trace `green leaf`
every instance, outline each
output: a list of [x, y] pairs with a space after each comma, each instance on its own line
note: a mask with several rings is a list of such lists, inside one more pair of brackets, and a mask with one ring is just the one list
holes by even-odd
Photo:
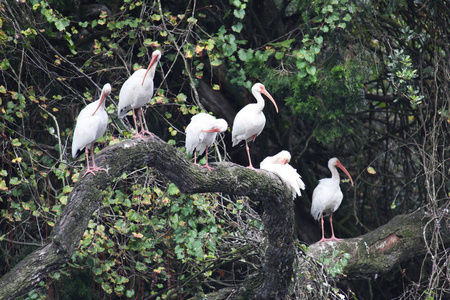
[[126, 297], [129, 298], [133, 298], [135, 294], [135, 291], [133, 290], [127, 290], [126, 293]]
[[69, 20], [65, 19], [57, 19], [59, 20], [55, 21], [55, 25], [58, 30], [61, 31], [65, 30], [66, 27], [69, 26], [70, 23]]
[[304, 70], [300, 70], [297, 75], [299, 79], [301, 79], [307, 76], [307, 74]]
[[235, 9], [233, 12], [234, 16], [239, 19], [243, 19], [245, 16], [245, 10], [243, 9]]
[[344, 21], [349, 22], [352, 18], [350, 14], [348, 12], [343, 18]]
[[102, 285], [102, 288], [106, 293], [111, 294], [113, 290], [112, 289], [109, 284], [105, 283], [107, 282], [102, 282], [101, 287]]
[[13, 139], [11, 143], [14, 147], [20, 147], [22, 145], [20, 141], [16, 138], [17, 139]]
[[84, 22], [79, 22], [79, 26], [85, 28], [87, 27], [89, 23], [86, 21]]
[[293, 41], [294, 43], [295, 39], [288, 39], [290, 40], [286, 40], [279, 43], [280, 46], [282, 47], [289, 48]]
[[11, 178], [9, 183], [12, 185], [17, 185], [21, 183], [21, 182], [17, 177], [13, 177]]
[[238, 52], [239, 59], [245, 62], [246, 62], [252, 59], [253, 57], [253, 50], [251, 49], [247, 50], [247, 51], [243, 49], [240, 49]]
[[168, 191], [169, 195], [173, 196], [174, 195], [178, 195], [180, 192], [178, 188], [174, 183], [170, 183], [168, 189]]
[[136, 269], [139, 271], [146, 271], [148, 269], [146, 265], [145, 264], [138, 261], [137, 263], [136, 261]]
[[283, 58], [284, 57], [284, 53], [280, 51], [277, 51], [275, 54], [275, 58], [278, 59], [278, 60]]
[[211, 65], [216, 67], [222, 65], [222, 60], [218, 59], [215, 59], [211, 61]]
[[314, 37], [315, 42], [319, 44], [322, 44], [323, 42], [323, 37], [321, 36], [318, 36]]
[[240, 22], [239, 21], [236, 25], [232, 25], [232, 30], [238, 33], [240, 33], [243, 27], [242, 23]]
[[0, 64], [1, 69], [3, 70], [7, 70], [10, 66], [10, 65], [9, 61], [5, 58], [5, 60], [4, 58]]

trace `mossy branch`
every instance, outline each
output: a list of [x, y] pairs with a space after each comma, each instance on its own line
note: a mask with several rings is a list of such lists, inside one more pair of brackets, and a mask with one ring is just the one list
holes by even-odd
[[265, 210], [263, 221], [268, 242], [264, 266], [262, 270], [265, 279], [261, 288], [255, 295], [260, 299], [270, 299], [271, 295], [285, 296], [288, 292], [291, 278], [293, 274], [292, 263], [294, 259], [293, 242], [294, 221], [291, 195], [279, 179], [272, 177], [265, 172], [257, 172], [229, 162], [214, 164], [215, 171], [209, 171], [194, 165], [189, 161], [184, 153], [158, 138], [149, 138], [145, 140], [137, 139], [127, 140], [104, 149], [96, 155], [96, 164], [109, 170], [105, 172], [97, 172], [95, 176], [91, 174], [79, 180], [69, 196], [69, 200], [51, 234], [48, 244], [34, 251], [0, 279], [0, 299], [11, 299], [24, 294], [33, 289], [51, 273], [56, 270], [69, 260], [77, 248], [91, 216], [101, 205], [102, 191], [124, 173], [143, 166], [154, 167], [175, 183], [183, 193], [220, 192], [231, 195], [248, 196], [257, 201], [261, 201]]

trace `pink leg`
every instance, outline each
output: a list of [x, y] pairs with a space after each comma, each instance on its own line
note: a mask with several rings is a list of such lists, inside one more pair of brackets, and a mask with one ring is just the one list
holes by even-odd
[[252, 164], [250, 154], [250, 150], [249, 148], [248, 143], [249, 142], [245, 141], [247, 153], [248, 154], [249, 164], [248, 168], [255, 170], [255, 169]]
[[195, 148], [194, 153], [194, 164], [198, 166], [199, 166], [197, 162], [196, 161], [196, 155], [197, 151]]
[[88, 157], [88, 149], [86, 146], [86, 150], [87, 168], [85, 174], [81, 177], [84, 178], [88, 173], [92, 173], [95, 177], [95, 172], [101, 170], [106, 172], [107, 174], [108, 172], [109, 171], [101, 167], [97, 167], [95, 163], [94, 156], [94, 143], [92, 143], [91, 146], [91, 152], [93, 167], [91, 168], [89, 164]]
[[89, 151], [88, 150], [88, 146], [86, 146], [85, 149], [86, 162], [87, 170], [90, 170], [89, 159], [89, 154], [88, 156]]
[[332, 233], [331, 241], [332, 240], [339, 241], [343, 239], [339, 239], [335, 237], [334, 232], [332, 220], [333, 212], [331, 212], [330, 217], [330, 222]]
[[317, 241], [320, 242], [326, 241], [326, 240], [324, 236], [324, 227], [323, 212], [321, 215], [321, 222], [322, 232], [322, 236], [321, 240]]
[[136, 135], [138, 132], [138, 128], [136, 114], [134, 107], [132, 110], [133, 110], [133, 118], [136, 131]]
[[135, 109], [133, 109], [133, 117], [135, 125], [136, 130], [136, 134], [132, 137], [137, 137], [142, 139], [143, 141], [144, 139], [145, 134], [150, 134], [148, 135], [153, 136], [154, 134], [144, 129], [144, 125], [142, 121], [142, 111], [140, 107], [137, 112], [138, 118], [139, 116], [139, 121], [141, 124], [141, 131], [139, 131], [139, 128], [137, 124], [137, 119]]
[[212, 168], [208, 165], [208, 148], [206, 148], [206, 165], [202, 166], [202, 167], [206, 168], [210, 171], [214, 169]]
[[147, 134], [151, 136], [152, 138], [154, 135], [153, 133], [146, 130], [145, 130], [144, 126], [144, 122], [141, 120], [143, 120], [142, 116], [143, 112], [142, 113], [142, 108], [140, 107], [138, 111], [139, 119], [141, 125], [141, 129], [140, 134], [143, 135]]

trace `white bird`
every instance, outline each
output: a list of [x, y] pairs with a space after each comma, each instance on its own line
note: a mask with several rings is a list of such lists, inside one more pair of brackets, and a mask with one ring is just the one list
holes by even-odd
[[[90, 173], [94, 175], [96, 171], [102, 170], [107, 172], [106, 169], [96, 166], [94, 156], [94, 142], [103, 135], [106, 130], [108, 122], [108, 115], [105, 109], [105, 99], [111, 92], [111, 85], [108, 83], [103, 86], [100, 99], [87, 105], [84, 109], [82, 109], [78, 116], [74, 132], [72, 147], [72, 157], [74, 158], [80, 155], [85, 148], [87, 169], [83, 177]], [[88, 151], [89, 146], [90, 146], [93, 167], [91, 168], [89, 164]]]
[[[124, 83], [119, 93], [118, 114], [119, 118], [124, 118], [131, 109], [133, 112], [133, 117], [136, 130], [136, 133], [134, 137], [138, 137], [142, 138], [146, 134], [153, 136], [153, 133], [145, 130], [143, 121], [142, 120], [142, 107], [150, 101], [153, 95], [154, 87], [154, 83], [153, 81], [157, 64], [161, 57], [161, 53], [159, 50], [155, 50], [152, 54], [152, 59], [147, 69], [140, 69], [134, 72]], [[138, 128], [135, 109], [138, 109], [137, 113], [139, 117], [139, 121], [141, 125], [141, 132]]]
[[212, 169], [208, 164], [208, 148], [213, 144], [216, 139], [217, 133], [226, 131], [228, 126], [227, 122], [223, 119], [217, 119], [213, 116], [205, 113], [200, 113], [193, 116], [190, 123], [186, 128], [186, 150], [188, 154], [192, 156], [192, 153], [194, 153], [194, 164], [196, 164], [197, 150], [201, 156], [206, 149], [206, 163], [205, 167], [210, 170]]
[[261, 94], [266, 95], [271, 100], [275, 107], [277, 112], [279, 111], [273, 97], [268, 93], [263, 84], [257, 82], [252, 88], [252, 93], [256, 99], [257, 103], [248, 104], [237, 113], [233, 123], [232, 134], [232, 146], [237, 145], [240, 141], [245, 141], [245, 143], [249, 161], [249, 168], [254, 169], [251, 160], [248, 144], [249, 141], [254, 141], [257, 136], [261, 133], [264, 128], [266, 121], [266, 119], [262, 111], [265, 105], [265, 102]]
[[278, 175], [288, 186], [292, 190], [293, 194], [293, 199], [295, 199], [296, 195], [301, 196], [300, 190], [305, 190], [305, 185], [300, 176], [295, 168], [288, 164], [290, 162], [291, 156], [289, 152], [284, 150], [273, 156], [266, 157], [260, 164], [260, 168], [274, 173]]
[[[339, 208], [343, 198], [343, 194], [340, 188], [340, 177], [336, 167], [339, 167], [349, 178], [353, 187], [353, 181], [349, 173], [337, 158], [331, 158], [328, 162], [328, 167], [332, 174], [331, 178], [320, 179], [319, 184], [313, 191], [312, 200], [311, 213], [315, 220], [319, 220], [321, 217], [322, 234], [322, 238], [319, 242], [330, 240], [340, 240], [335, 237], [332, 220], [333, 213]], [[330, 239], [325, 239], [324, 234], [324, 226], [323, 215], [326, 214], [330, 214], [330, 221], [332, 236]]]

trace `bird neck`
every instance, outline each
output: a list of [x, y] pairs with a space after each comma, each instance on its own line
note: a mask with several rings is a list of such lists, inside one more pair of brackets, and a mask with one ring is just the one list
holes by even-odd
[[331, 180], [332, 179], [339, 182], [340, 180], [340, 176], [338, 171], [336, 167], [332, 166], [334, 167], [330, 167], [330, 170], [332, 174]]
[[253, 91], [253, 95], [256, 99], [257, 101], [256, 105], [257, 103], [258, 109], [259, 107], [261, 111], [262, 111], [265, 105], [265, 103], [264, 99], [261, 94], [262, 93], [254, 92]]
[[[153, 79], [155, 75], [157, 64], [158, 63], [154, 63], [149, 70], [146, 76], [147, 77], [148, 77], [146, 81], [147, 82], [148, 79], [154, 80]], [[150, 81], [150, 80], [148, 81], [149, 83]]]

